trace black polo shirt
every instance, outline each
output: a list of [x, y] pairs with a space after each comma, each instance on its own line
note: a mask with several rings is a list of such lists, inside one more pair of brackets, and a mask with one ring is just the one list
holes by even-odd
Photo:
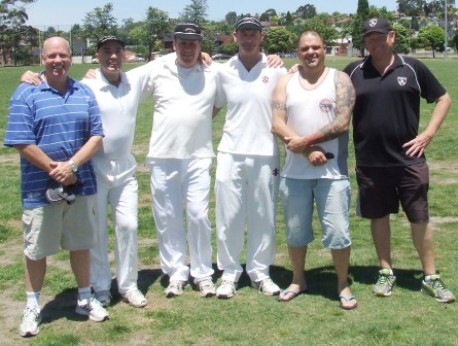
[[353, 135], [357, 165], [378, 167], [411, 165], [425, 160], [425, 158], [411, 158], [406, 155], [402, 145], [416, 137], [418, 133], [420, 108], [420, 97], [425, 98], [428, 103], [432, 103], [447, 92], [426, 66], [418, 60], [408, 57], [396, 55], [394, 63], [383, 76], [373, 67], [370, 56], [363, 60], [349, 64], [344, 70], [351, 78], [356, 92], [356, 100], [353, 115]]

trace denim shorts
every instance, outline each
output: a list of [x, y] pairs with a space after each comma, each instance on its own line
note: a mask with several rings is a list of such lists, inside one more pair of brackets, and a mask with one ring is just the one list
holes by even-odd
[[335, 180], [331, 179], [295, 179], [282, 177], [280, 183], [280, 190], [286, 227], [287, 242], [289, 246], [296, 247], [305, 246], [314, 240], [314, 234], [312, 225], [314, 206], [315, 204], [322, 229], [322, 243], [325, 247], [333, 249], [343, 249], [349, 247], [351, 243], [349, 231], [349, 209], [351, 197], [351, 189], [348, 179]]

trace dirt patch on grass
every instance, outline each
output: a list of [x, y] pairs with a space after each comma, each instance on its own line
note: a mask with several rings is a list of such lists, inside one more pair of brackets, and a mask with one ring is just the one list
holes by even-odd
[[19, 157], [18, 153], [15, 151], [11, 151], [11, 153], [6, 154], [2, 154], [0, 157], [0, 163], [2, 164], [6, 164], [4, 163], [19, 165], [20, 160]]
[[428, 162], [429, 167], [430, 171], [431, 181], [434, 184], [445, 185], [449, 185], [458, 184], [458, 161], [440, 161], [436, 162]]

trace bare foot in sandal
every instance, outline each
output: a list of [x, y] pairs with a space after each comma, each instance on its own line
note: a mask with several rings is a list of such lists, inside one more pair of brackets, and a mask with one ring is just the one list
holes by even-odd
[[356, 308], [358, 304], [357, 305], [357, 301], [355, 297], [352, 293], [349, 287], [348, 286], [346, 287], [340, 291], [339, 297], [340, 301], [340, 307], [345, 310], [351, 310]]
[[306, 289], [305, 285], [301, 286], [297, 284], [290, 284], [287, 289], [281, 291], [278, 297], [278, 301], [283, 302], [287, 302], [295, 298], [299, 295], [305, 293]]

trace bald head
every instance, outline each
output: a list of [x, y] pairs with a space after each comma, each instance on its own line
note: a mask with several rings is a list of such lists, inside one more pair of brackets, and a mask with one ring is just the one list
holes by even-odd
[[55, 36], [49, 38], [44, 41], [43, 46], [42, 55], [43, 59], [46, 55], [48, 55], [50, 50], [57, 48], [60, 50], [66, 50], [68, 56], [71, 56], [71, 50], [68, 41], [61, 37]]
[[44, 76], [48, 84], [63, 93], [67, 90], [67, 78], [71, 63], [71, 56], [70, 47], [68, 41], [60, 37], [52, 37], [45, 40], [43, 46], [42, 59], [45, 69]]

